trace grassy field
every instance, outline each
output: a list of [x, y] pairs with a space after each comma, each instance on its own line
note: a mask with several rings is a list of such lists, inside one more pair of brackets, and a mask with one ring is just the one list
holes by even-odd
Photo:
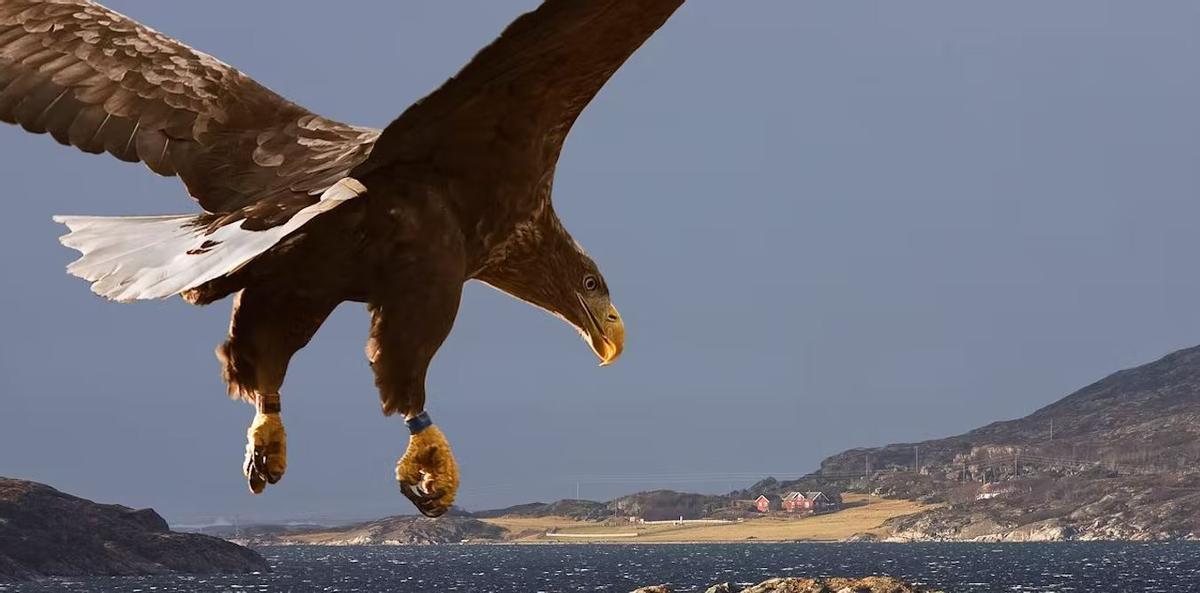
[[577, 528], [586, 528], [599, 524], [563, 517], [501, 517], [497, 518], [482, 519], [488, 523], [499, 526], [509, 531], [509, 538], [514, 541], [537, 541], [546, 540], [545, 533], [552, 530], [571, 531]]
[[[888, 500], [847, 493], [843, 498], [848, 508], [836, 513], [801, 518], [787, 517], [781, 515], [756, 518], [728, 524], [640, 525], [615, 522], [609, 524], [579, 521], [558, 517], [536, 518], [507, 518], [485, 519], [490, 523], [506, 528], [513, 534], [516, 541], [605, 541], [604, 534], [638, 532], [637, 538], [612, 538], [612, 541], [635, 542], [720, 542], [743, 541], [839, 541], [862, 532], [886, 535], [881, 523], [890, 518], [917, 512], [931, 507], [910, 501]], [[543, 535], [552, 529], [564, 534], [593, 536], [586, 538], [553, 538]]]

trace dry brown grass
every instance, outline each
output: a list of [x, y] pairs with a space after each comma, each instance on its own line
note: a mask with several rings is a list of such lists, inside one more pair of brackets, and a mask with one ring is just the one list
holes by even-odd
[[565, 530], [593, 525], [593, 522], [582, 521], [567, 517], [552, 517], [504, 517], [481, 519], [483, 521], [503, 528], [509, 531], [508, 537], [514, 541], [519, 541], [545, 539], [543, 536], [546, 532], [558, 529]]
[[882, 536], [887, 534], [881, 524], [888, 519], [921, 511], [932, 507], [909, 501], [882, 499], [847, 493], [844, 498], [848, 508], [836, 513], [800, 518], [775, 515], [726, 524], [635, 525], [618, 522], [604, 523], [579, 521], [560, 517], [536, 518], [502, 518], [485, 520], [520, 535], [515, 541], [551, 541], [542, 534], [555, 529], [563, 533], [594, 535], [586, 541], [605, 541], [604, 534], [638, 532], [638, 538], [611, 539], [628, 543], [659, 542], [713, 542], [752, 541], [840, 541], [859, 533], [867, 532]]

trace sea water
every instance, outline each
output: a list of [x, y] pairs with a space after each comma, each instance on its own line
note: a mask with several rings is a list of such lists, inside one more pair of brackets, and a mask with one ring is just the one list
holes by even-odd
[[796, 543], [792, 544], [528, 545], [471, 545], [364, 547], [266, 547], [259, 550], [270, 561], [273, 572], [247, 575], [127, 577], [52, 580], [33, 584], [0, 585], [5, 593], [80, 592], [164, 593], [177, 592], [427, 592], [462, 591], [495, 593], [578, 592], [626, 592], [639, 586], [668, 583], [677, 591], [700, 591], [720, 581], [743, 586], [776, 576], [862, 576], [875, 574], [895, 576], [949, 592], [1200, 592], [1200, 543], [1133, 544], [1129, 543], [968, 544], [958, 543], [882, 544], [859, 543], [845, 544]]

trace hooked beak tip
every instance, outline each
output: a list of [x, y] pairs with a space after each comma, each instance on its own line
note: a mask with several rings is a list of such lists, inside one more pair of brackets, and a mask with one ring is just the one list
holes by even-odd
[[624, 324], [616, 308], [610, 302], [602, 315], [598, 317], [592, 310], [582, 295], [577, 295], [586, 315], [586, 336], [593, 351], [600, 360], [600, 367], [607, 366], [616, 361], [623, 351], [625, 335]]
[[618, 359], [623, 351], [625, 336], [624, 325], [615, 307], [610, 305], [609, 310], [604, 317], [601, 340], [599, 345], [603, 348], [595, 348], [596, 352], [601, 360], [600, 365], [602, 367], [610, 365]]

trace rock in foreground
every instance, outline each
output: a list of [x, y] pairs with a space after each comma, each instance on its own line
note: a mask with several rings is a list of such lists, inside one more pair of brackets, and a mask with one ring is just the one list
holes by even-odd
[[[739, 593], [929, 593], [928, 589], [914, 585], [889, 577], [867, 577], [858, 579], [846, 578], [813, 579], [797, 578], [781, 578], [771, 579], [745, 589], [741, 589]], [[663, 584], [635, 590], [633, 593], [671, 593], [671, 589]], [[726, 583], [711, 587], [706, 593], [732, 593], [737, 590]]]
[[24, 580], [55, 576], [126, 576], [171, 573], [231, 573], [269, 570], [267, 562], [256, 552], [214, 537], [171, 532], [165, 520], [151, 509], [136, 510], [118, 505], [104, 505], [66, 494], [43, 484], [0, 477], [0, 581]]

